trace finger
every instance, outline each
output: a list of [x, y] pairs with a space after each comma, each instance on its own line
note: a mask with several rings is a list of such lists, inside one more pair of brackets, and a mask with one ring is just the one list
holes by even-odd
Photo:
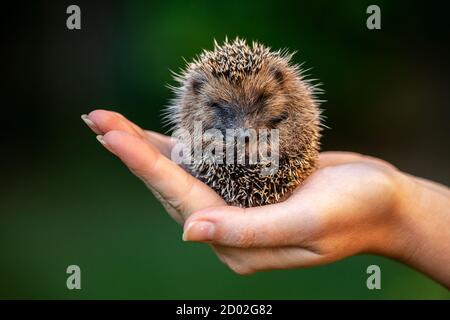
[[[149, 185], [147, 184], [150, 190], [156, 198], [162, 204], [165, 209], [173, 219], [177, 222], [181, 224], [184, 222], [184, 219], [177, 210], [170, 205], [156, 190]], [[104, 144], [107, 149], [113, 153], [114, 153], [112, 149], [105, 142], [102, 136], [100, 135], [96, 137], [98, 137], [100, 142]], [[129, 134], [135, 134], [134, 130]]]
[[152, 145], [133, 135], [126, 132], [116, 131], [109, 131], [102, 138], [107, 148], [116, 155], [128, 166], [130, 170], [158, 193], [173, 207], [176, 208], [186, 219], [192, 212], [215, 206], [220, 206], [225, 204], [224, 200], [219, 197], [215, 192], [203, 183], [195, 178], [173, 162], [165, 157]]
[[[88, 125], [95, 132], [102, 135], [110, 131], [116, 130], [123, 131], [136, 136], [145, 137], [146, 135], [142, 129], [130, 121], [120, 114], [116, 112], [105, 110], [98, 109], [91, 112], [87, 115], [83, 115], [82, 117]], [[89, 121], [94, 125], [94, 128], [91, 127]]]
[[309, 210], [299, 207], [301, 205], [295, 206], [288, 202], [285, 202], [277, 204], [244, 209], [236, 207], [217, 207], [208, 209], [195, 213], [185, 222], [183, 238], [186, 241], [194, 241], [211, 243], [216, 245], [245, 248], [254, 247], [271, 247], [295, 245], [299, 245], [308, 238], [315, 228], [315, 223], [314, 214]]
[[83, 120], [96, 134], [103, 135], [110, 131], [117, 130], [126, 132], [130, 134], [144, 138], [157, 147], [164, 156], [170, 158], [171, 149], [175, 143], [173, 139], [164, 135], [155, 132], [143, 130], [138, 126], [124, 117], [124, 116], [116, 112], [105, 110], [95, 110], [86, 115], [82, 115]]
[[334, 258], [326, 256], [305, 248], [295, 247], [265, 248], [249, 248], [215, 247], [215, 252], [224, 263], [235, 272], [242, 275], [248, 275], [258, 271], [278, 269], [285, 269], [309, 267], [324, 264], [332, 261]]
[[363, 155], [356, 153], [351, 152], [331, 151], [326, 151], [328, 152], [323, 152], [319, 154], [318, 163], [318, 167], [321, 168], [331, 166], [335, 166], [352, 162], [360, 161], [363, 159]]
[[155, 197], [163, 206], [166, 211], [175, 221], [181, 225], [184, 223], [184, 219], [181, 214], [164, 199], [156, 190], [151, 187], [152, 186], [147, 185], [150, 190]]
[[335, 166], [352, 163], [359, 162], [369, 162], [377, 165], [383, 167], [387, 167], [391, 169], [397, 169], [393, 165], [383, 160], [370, 156], [352, 152], [333, 151], [331, 152], [323, 152], [319, 154], [318, 165], [319, 168], [322, 168], [330, 166]]
[[97, 127], [93, 121], [88, 118], [88, 115], [82, 113], [81, 118], [85, 123], [94, 133], [98, 135], [103, 134], [103, 132]]
[[149, 130], [145, 131], [150, 142], [159, 149], [162, 154], [168, 158], [171, 158], [171, 152], [173, 147], [176, 143], [176, 141], [174, 138], [152, 131], [147, 131]]

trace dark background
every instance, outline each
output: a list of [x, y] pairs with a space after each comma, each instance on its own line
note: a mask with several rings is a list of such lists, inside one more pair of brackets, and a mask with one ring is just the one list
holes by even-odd
[[[311, 269], [264, 272], [247, 277], [235, 275], [222, 265], [206, 245], [182, 243], [180, 227], [172, 221], [146, 188], [116, 159], [101, 147], [79, 116], [97, 107], [117, 110], [146, 128], [161, 131], [160, 112], [172, 94], [164, 85], [172, 82], [169, 69], [176, 71], [204, 48], [211, 48], [214, 37], [219, 41], [237, 36], [259, 41], [273, 48], [287, 48], [298, 51], [294, 61], [313, 68], [310, 74], [324, 83], [326, 124], [332, 129], [324, 131], [323, 149], [356, 151], [385, 159], [405, 171], [446, 184], [450, 184], [449, 117], [449, 85], [450, 79], [448, 10], [435, 2], [353, 1], [180, 1], [153, 2], [142, 1], [105, 2], [89, 1], [17, 1], [14, 5], [2, 3], [2, 49], [0, 53], [2, 84], [1, 176], [0, 195], [0, 298], [181, 298], [248, 298], [296, 299], [316, 298], [450, 298], [447, 290], [406, 266], [384, 258], [366, 255]], [[372, 292], [366, 288], [366, 267], [376, 263], [382, 267], [382, 290]], [[66, 287], [66, 267], [72, 264], [80, 265], [82, 272], [82, 291], [69, 291]], [[71, 31], [66, 28], [66, 8], [71, 4], [80, 5], [82, 14], [82, 30]], [[371, 31], [366, 28], [366, 7], [378, 3], [382, 12], [382, 30]]]

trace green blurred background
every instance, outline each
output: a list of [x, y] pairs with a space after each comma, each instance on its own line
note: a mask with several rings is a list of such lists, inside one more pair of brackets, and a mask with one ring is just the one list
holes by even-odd
[[[177, 70], [204, 48], [211, 48], [214, 38], [220, 41], [237, 36], [260, 41], [273, 48], [287, 48], [298, 51], [295, 61], [312, 68], [312, 76], [324, 83], [326, 124], [332, 128], [324, 132], [323, 149], [357, 151], [386, 159], [405, 171], [446, 184], [450, 184], [449, 111], [449, 26], [444, 8], [433, 2], [420, 3], [384, 1], [169, 1], [154, 3], [143, 1], [76, 1], [19, 1], [2, 5], [2, 106], [0, 214], [0, 298], [63, 299], [93, 298], [168, 299], [252, 298], [257, 299], [450, 298], [448, 291], [424, 276], [394, 261], [370, 255], [354, 257], [331, 265], [308, 269], [265, 272], [246, 277], [235, 275], [222, 265], [207, 246], [181, 242], [181, 227], [174, 223], [146, 188], [116, 159], [102, 148], [79, 117], [95, 108], [107, 108], [121, 112], [144, 127], [161, 131], [160, 112], [172, 93], [164, 85], [172, 82], [169, 70]], [[371, 31], [366, 28], [366, 7], [375, 2], [382, 9], [382, 30]], [[369, 291], [366, 287], [366, 267], [376, 263], [382, 267], [382, 290]], [[82, 14], [82, 31], [69, 31], [66, 27], [66, 7], [71, 4], [80, 5]], [[69, 291], [66, 287], [66, 267], [72, 264], [80, 265], [82, 272], [82, 290]]]

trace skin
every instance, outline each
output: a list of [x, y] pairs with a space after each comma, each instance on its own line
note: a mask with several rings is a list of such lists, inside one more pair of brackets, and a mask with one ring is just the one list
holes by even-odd
[[437, 183], [403, 173], [390, 164], [382, 160], [354, 153], [342, 152], [324, 152], [320, 154], [318, 168], [284, 203], [244, 209], [227, 205], [212, 189], [189, 174], [169, 159], [173, 141], [167, 136], [141, 129], [118, 113], [96, 109], [83, 119], [96, 134], [100, 142], [146, 184], [176, 221], [184, 226], [183, 240], [209, 243], [220, 259], [236, 273], [244, 275], [264, 270], [306, 267], [330, 263], [359, 253], [372, 253], [396, 259], [422, 272], [450, 289], [450, 189]]

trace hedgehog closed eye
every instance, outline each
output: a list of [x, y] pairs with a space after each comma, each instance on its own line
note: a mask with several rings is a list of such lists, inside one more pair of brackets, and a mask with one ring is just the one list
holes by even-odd
[[212, 103], [210, 106], [212, 110], [213, 110], [218, 114], [222, 116], [230, 116], [232, 112], [231, 113], [230, 107], [223, 103]]
[[266, 92], [263, 92], [258, 95], [256, 99], [255, 104], [263, 104], [267, 102], [267, 100], [269, 100], [271, 96], [272, 95]]
[[216, 102], [212, 103], [210, 105], [212, 109], [219, 110], [223, 110], [224, 108], [225, 107], [221, 104]]
[[289, 116], [287, 113], [283, 113], [271, 119], [270, 120], [269, 122], [271, 127], [274, 128], [283, 121], [287, 120]]

